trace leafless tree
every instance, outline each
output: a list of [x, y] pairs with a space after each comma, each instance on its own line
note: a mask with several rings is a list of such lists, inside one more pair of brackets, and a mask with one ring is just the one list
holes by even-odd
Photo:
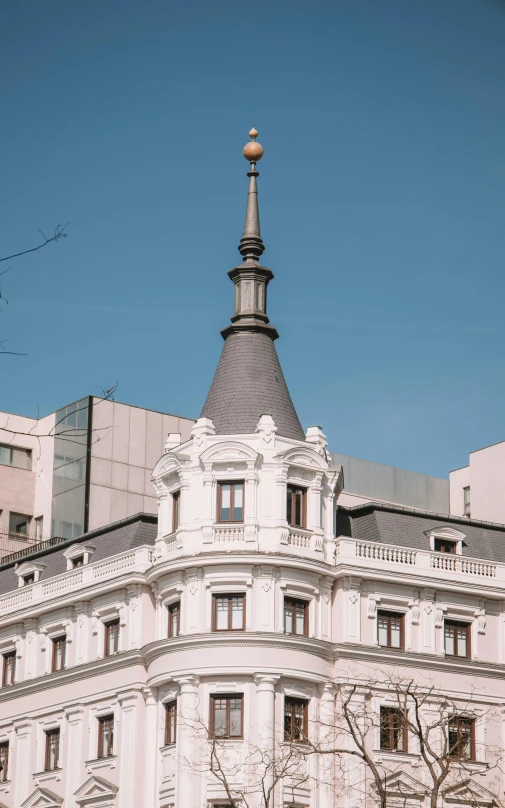
[[[374, 805], [385, 808], [389, 805], [412, 804], [413, 792], [418, 788], [416, 799], [429, 799], [430, 808], [440, 806], [442, 799], [473, 805], [483, 805], [482, 789], [488, 794], [490, 804], [504, 806], [505, 802], [495, 795], [504, 791], [498, 787], [503, 767], [503, 751], [500, 739], [501, 716], [497, 705], [479, 697], [473, 691], [466, 697], [446, 694], [432, 682], [420, 683], [414, 679], [377, 672], [373, 677], [362, 676], [337, 684], [333, 719], [317, 720], [313, 734], [320, 740], [310, 742], [310, 753], [332, 760], [332, 776], [335, 792], [352, 794], [355, 804]], [[480, 785], [476, 788], [470, 777], [477, 772], [486, 776], [486, 782], [492, 791]], [[491, 729], [494, 724], [496, 741], [484, 742], [482, 728]]]

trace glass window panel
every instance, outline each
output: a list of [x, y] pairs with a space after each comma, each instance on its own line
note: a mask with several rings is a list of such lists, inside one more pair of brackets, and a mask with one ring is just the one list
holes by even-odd
[[400, 618], [394, 617], [390, 617], [391, 633], [391, 648], [401, 648], [401, 623]]
[[288, 487], [287, 492], [287, 520], [289, 524], [292, 524], [293, 518], [292, 513], [293, 515], [293, 493], [290, 487]]
[[11, 465], [12, 461], [12, 448], [5, 446], [0, 446], [0, 464], [7, 465]]
[[230, 699], [230, 737], [242, 736], [242, 714], [241, 699]]
[[228, 627], [228, 598], [216, 598], [216, 628], [219, 630], [226, 630]]
[[234, 487], [234, 521], [243, 521], [243, 483], [237, 483]]
[[378, 639], [379, 645], [388, 647], [388, 621], [386, 617], [379, 615], [378, 620]]
[[231, 513], [231, 486], [228, 484], [222, 484], [221, 487], [221, 521], [230, 521]]
[[445, 649], [446, 653], [450, 655], [454, 655], [455, 651], [454, 634], [452, 626], [445, 625]]
[[241, 629], [243, 626], [243, 597], [236, 597], [232, 599], [232, 629]]
[[222, 737], [226, 735], [226, 700], [222, 699], [214, 699], [214, 733], [216, 737]]
[[458, 656], [462, 656], [466, 657], [467, 653], [467, 631], [466, 626], [460, 626], [456, 628], [457, 634], [457, 646]]
[[297, 607], [296, 612], [296, 618], [295, 633], [298, 635], [303, 635], [305, 632], [305, 609], [302, 607]]
[[285, 632], [290, 633], [293, 631], [293, 606], [289, 601], [285, 600], [285, 615], [284, 628]]

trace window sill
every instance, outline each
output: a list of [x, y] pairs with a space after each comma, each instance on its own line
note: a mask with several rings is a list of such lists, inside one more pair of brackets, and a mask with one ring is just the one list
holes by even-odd
[[165, 753], [171, 750], [175, 750], [176, 746], [176, 742], [173, 743], [167, 744], [166, 744], [161, 747], [159, 751], [163, 753]]
[[46, 770], [33, 774], [33, 776], [37, 785], [40, 782], [44, 782], [53, 780], [57, 781], [61, 781], [62, 777], [62, 768], [56, 768], [58, 769]]
[[98, 758], [87, 761], [85, 761], [85, 765], [88, 773], [92, 773], [92, 771], [102, 768], [108, 768], [112, 769], [116, 767], [117, 755], [110, 755], [112, 756]]

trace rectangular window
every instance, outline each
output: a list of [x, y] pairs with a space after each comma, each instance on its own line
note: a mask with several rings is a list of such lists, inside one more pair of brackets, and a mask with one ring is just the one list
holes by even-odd
[[434, 550], [437, 552], [456, 554], [456, 542], [449, 540], [434, 537]]
[[35, 523], [35, 534], [37, 542], [41, 542], [43, 539], [43, 517], [38, 517], [34, 519]]
[[217, 521], [221, 523], [226, 522], [243, 522], [244, 516], [244, 481], [238, 482], [222, 482], [218, 484]]
[[211, 736], [215, 738], [241, 738], [243, 735], [243, 695], [221, 695], [211, 696], [210, 707], [210, 728]]
[[245, 595], [213, 595], [213, 631], [243, 631], [245, 628]]
[[289, 525], [297, 527], [306, 528], [306, 489], [290, 485], [287, 485], [287, 520]]
[[52, 671], [54, 672], [62, 670], [65, 668], [66, 656], [66, 636], [64, 635], [53, 639]]
[[284, 629], [285, 633], [294, 634], [302, 636], [308, 636], [308, 602], [287, 597], [284, 597]]
[[3, 674], [2, 683], [3, 687], [13, 685], [15, 682], [16, 656], [16, 652], [11, 652], [3, 656]]
[[32, 466], [32, 450], [20, 448], [4, 444], [0, 444], [0, 464], [27, 470], [31, 470]]
[[45, 733], [46, 737], [45, 762], [45, 770], [48, 771], [59, 769], [60, 736], [60, 729], [54, 729]]
[[0, 782], [4, 782], [8, 780], [9, 749], [9, 742], [2, 742], [0, 745]]
[[468, 486], [463, 488], [464, 508], [464, 515], [470, 518], [471, 514], [470, 493], [470, 486]]
[[78, 568], [84, 566], [84, 555], [81, 555], [71, 560], [71, 564], [72, 568]]
[[458, 716], [450, 719], [448, 727], [448, 753], [449, 757], [456, 759], [475, 760], [475, 745], [474, 738], [475, 723], [474, 719]]
[[21, 537], [28, 535], [31, 519], [33, 517], [25, 515], [11, 512], [9, 516], [9, 533], [15, 534]]
[[284, 705], [284, 738], [286, 741], [299, 742], [306, 742], [308, 737], [308, 701], [301, 699], [286, 697]]
[[446, 620], [444, 623], [444, 639], [445, 653], [450, 656], [470, 658], [470, 625], [453, 621]]
[[114, 717], [113, 715], [98, 718], [99, 725], [98, 738], [98, 752], [97, 757], [100, 758], [108, 757], [113, 755]]
[[170, 638], [178, 636], [180, 632], [180, 619], [181, 605], [179, 600], [168, 607], [168, 637]]
[[378, 642], [380, 646], [394, 649], [404, 649], [404, 615], [385, 611], [378, 611], [377, 620]]
[[179, 525], [180, 521], [180, 491], [177, 491], [172, 494], [172, 532], [176, 531]]
[[30, 573], [24, 576], [23, 577], [23, 586], [32, 585], [35, 581], [35, 573]]
[[119, 619], [109, 622], [104, 625], [105, 632], [105, 643], [104, 656], [107, 657], [117, 654], [119, 651], [119, 638], [120, 626]]
[[176, 744], [177, 713], [177, 701], [173, 701], [165, 704], [165, 745]]
[[404, 715], [401, 710], [396, 708], [380, 707], [380, 749], [396, 752], [408, 752], [408, 731]]

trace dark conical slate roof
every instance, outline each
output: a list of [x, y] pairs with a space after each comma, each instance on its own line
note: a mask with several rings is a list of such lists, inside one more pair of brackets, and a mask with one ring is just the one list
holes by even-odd
[[212, 418], [217, 434], [237, 434], [254, 433], [261, 415], [271, 415], [277, 427], [277, 435], [303, 441], [305, 436], [290, 396], [280, 364], [274, 342], [269, 334], [252, 331], [238, 331], [227, 336], [213, 381], [200, 417]]

